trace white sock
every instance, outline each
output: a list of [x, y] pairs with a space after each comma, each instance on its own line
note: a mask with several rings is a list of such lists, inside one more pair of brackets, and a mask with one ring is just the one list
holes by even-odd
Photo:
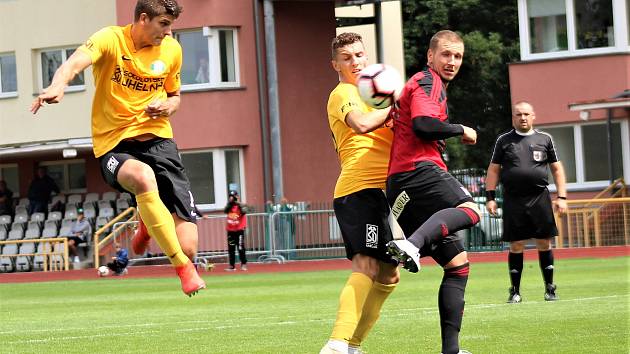
[[343, 353], [347, 353], [348, 351], [348, 343], [344, 341], [332, 339], [328, 341], [328, 347], [335, 350]]

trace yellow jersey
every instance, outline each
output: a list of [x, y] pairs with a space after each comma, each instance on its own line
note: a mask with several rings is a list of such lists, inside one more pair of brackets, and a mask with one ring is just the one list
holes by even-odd
[[387, 175], [389, 157], [393, 136], [392, 130], [384, 126], [366, 134], [357, 134], [346, 123], [345, 119], [347, 114], [354, 110], [366, 113], [374, 110], [361, 100], [356, 86], [348, 83], [339, 83], [330, 95], [327, 106], [328, 120], [341, 166], [341, 172], [337, 181], [334, 193], [334, 199], [368, 188], [377, 188], [384, 189]]
[[182, 62], [182, 50], [178, 42], [170, 36], [166, 36], [159, 46], [150, 46], [136, 50], [131, 37], [131, 25], [123, 26], [112, 26], [104, 28], [94, 34], [78, 49], [91, 57], [95, 84], [96, 88], [92, 108], [92, 130], [94, 154], [98, 158], [114, 148], [121, 140], [149, 133], [165, 138], [172, 138], [173, 134], [169, 119], [163, 118], [151, 119], [144, 110], [155, 99], [165, 100], [168, 93], [177, 92], [181, 87], [180, 74]]

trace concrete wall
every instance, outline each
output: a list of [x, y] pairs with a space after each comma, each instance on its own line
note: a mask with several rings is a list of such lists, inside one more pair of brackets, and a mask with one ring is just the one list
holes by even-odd
[[[85, 72], [86, 91], [66, 93], [62, 104], [44, 107], [35, 117], [27, 110], [36, 94], [40, 92], [39, 83], [39, 63], [36, 51], [40, 49], [80, 45], [94, 32], [105, 26], [115, 23], [115, 2], [96, 0], [58, 0], [52, 1], [32, 0], [0, 1], [0, 13], [2, 17], [0, 24], [0, 53], [15, 52], [17, 65], [18, 97], [0, 99], [0, 145], [74, 138], [87, 137], [91, 135], [90, 115], [91, 109], [91, 98], [94, 91], [91, 69]], [[78, 11], [82, 16], [77, 16]]]

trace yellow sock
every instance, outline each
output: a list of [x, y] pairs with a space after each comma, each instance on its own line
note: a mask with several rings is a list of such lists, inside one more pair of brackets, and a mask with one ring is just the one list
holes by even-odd
[[339, 303], [339, 307], [337, 312], [337, 316], [330, 339], [341, 340], [347, 342], [351, 339], [361, 315], [364, 304], [370, 290], [373, 282], [370, 277], [362, 273], [352, 272], [341, 293]]
[[156, 241], [164, 253], [166, 254], [173, 265], [178, 266], [184, 265], [191, 260], [183, 253], [176, 234], [174, 221], [171, 214], [161, 200], [158, 191], [156, 190], [136, 195], [136, 199], [138, 206], [138, 211], [149, 233]]
[[358, 323], [354, 333], [349, 343], [350, 345], [359, 347], [366, 337], [380, 316], [381, 307], [390, 294], [393, 292], [397, 284], [385, 284], [374, 282], [363, 307], [362, 315]]

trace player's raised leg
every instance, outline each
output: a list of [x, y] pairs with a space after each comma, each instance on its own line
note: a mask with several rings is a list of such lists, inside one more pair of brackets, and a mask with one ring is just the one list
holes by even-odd
[[175, 267], [182, 284], [182, 290], [189, 296], [206, 287], [205, 283], [198, 275], [191, 260], [183, 251], [177, 237], [174, 219], [169, 211], [160, 198], [154, 171], [146, 164], [133, 159], [124, 160], [122, 165], [117, 172], [117, 180], [120, 185], [135, 194], [139, 212], [149, 234], [153, 236], [160, 247]]

